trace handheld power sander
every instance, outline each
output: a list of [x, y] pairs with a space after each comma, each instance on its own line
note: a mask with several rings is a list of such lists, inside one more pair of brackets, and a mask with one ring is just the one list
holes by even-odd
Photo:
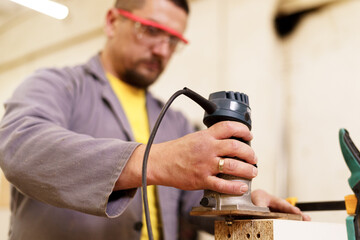
[[[243, 123], [251, 130], [252, 126], [251, 117], [251, 110], [249, 106], [249, 99], [247, 95], [243, 93], [228, 91], [223, 91], [210, 94], [209, 101], [215, 104], [217, 107], [215, 111], [211, 113], [205, 112], [203, 120], [204, 124], [208, 127], [210, 127], [214, 124], [223, 121], [235, 121]], [[244, 194], [240, 196], [225, 194], [209, 190], [204, 190], [204, 195], [200, 203], [201, 206], [193, 208], [193, 211], [211, 211], [234, 210], [242, 210], [262, 212], [269, 212], [269, 208], [256, 206], [252, 203], [251, 196], [251, 179], [247, 179], [230, 175], [220, 173], [217, 176], [226, 180], [243, 182], [248, 185], [248, 191]], [[241, 139], [236, 139], [249, 145], [250, 145], [250, 142], [246, 142]], [[243, 160], [239, 159], [237, 160], [241, 161]]]

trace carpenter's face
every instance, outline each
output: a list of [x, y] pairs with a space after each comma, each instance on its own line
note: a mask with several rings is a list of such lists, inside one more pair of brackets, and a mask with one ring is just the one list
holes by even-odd
[[[146, 88], [154, 82], [163, 71], [175, 50], [177, 44], [182, 41], [178, 37], [171, 34], [172, 30], [182, 35], [185, 30], [187, 21], [187, 15], [185, 11], [168, 0], [147, 0], [143, 8], [135, 10], [131, 12], [132, 16], [128, 17], [121, 14], [115, 9], [110, 10], [114, 12], [109, 14], [114, 14], [113, 29], [111, 36], [108, 32], [109, 44], [111, 49], [112, 63], [117, 76], [124, 81], [137, 87]], [[145, 24], [150, 20], [150, 25]], [[156, 27], [159, 23], [160, 28]]]

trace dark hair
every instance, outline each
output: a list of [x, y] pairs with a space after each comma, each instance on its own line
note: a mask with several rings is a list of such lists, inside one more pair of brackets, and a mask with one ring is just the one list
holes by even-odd
[[[133, 11], [131, 10], [142, 8], [145, 3], [146, 0], [116, 0], [115, 5], [116, 9], [117, 8], [123, 9], [127, 11]], [[189, 7], [187, 0], [168, 0], [175, 4], [177, 6], [181, 8], [182, 8], [188, 15], [190, 10]]]

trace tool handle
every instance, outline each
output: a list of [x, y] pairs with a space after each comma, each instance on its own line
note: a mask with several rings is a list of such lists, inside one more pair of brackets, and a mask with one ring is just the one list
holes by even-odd
[[353, 216], [348, 216], [346, 219], [346, 224], [348, 240], [358, 240], [356, 239], [355, 230], [355, 224], [354, 226], [355, 217]]
[[360, 153], [350, 137], [349, 133], [346, 129], [342, 128], [339, 132], [339, 137], [341, 149], [343, 156], [348, 167], [351, 173], [351, 175], [349, 179], [348, 180], [351, 188], [354, 190], [355, 185], [360, 181]]
[[[348, 167], [351, 173], [351, 175], [348, 181], [350, 186], [354, 192], [357, 199], [360, 199], [360, 153], [350, 137], [349, 132], [345, 129], [340, 129], [339, 134], [339, 139], [342, 152], [343, 156]], [[348, 240], [360, 240], [360, 221], [359, 223], [360, 206], [357, 201], [355, 215], [349, 216], [346, 220], [347, 229], [348, 235]]]

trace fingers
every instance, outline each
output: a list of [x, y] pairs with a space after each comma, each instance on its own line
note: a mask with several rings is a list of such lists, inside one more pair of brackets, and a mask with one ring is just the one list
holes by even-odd
[[302, 212], [299, 208], [294, 206], [284, 199], [276, 198], [275, 197], [273, 202], [272, 200], [272, 203], [270, 207], [279, 211], [282, 212], [292, 213], [301, 215], [304, 221], [309, 221], [311, 220], [310, 216], [307, 215]]
[[273, 209], [281, 212], [285, 212], [297, 214], [301, 214], [301, 213], [300, 209], [292, 205], [284, 199], [273, 197], [272, 201], [269, 203], [271, 203], [269, 207]]
[[[208, 176], [205, 181], [205, 185], [204, 188], [207, 189], [226, 194], [237, 195], [242, 195], [248, 191], [248, 187], [246, 183], [239, 181], [235, 181], [227, 180], [220, 178], [215, 175], [220, 172], [226, 174], [243, 178], [247, 179], [251, 179], [257, 176], [257, 168], [252, 165], [245, 163], [245, 162], [228, 158], [219, 158], [219, 163], [214, 171], [214, 175]], [[223, 165], [220, 167], [220, 163]]]
[[247, 179], [251, 179], [257, 176], [258, 172], [258, 169], [252, 165], [245, 163], [245, 162], [229, 158], [218, 158], [220, 159], [218, 160], [223, 159], [223, 164], [221, 172], [220, 169], [216, 169], [215, 173], [219, 173], [219, 172], [230, 175], [241, 177]]
[[[154, 144], [152, 148], [149, 160], [148, 175], [148, 183], [153, 184], [171, 186], [186, 190], [208, 189], [224, 193], [237, 195], [245, 193], [249, 187], [246, 184], [238, 181], [232, 181], [221, 179], [216, 176], [219, 172], [230, 175], [242, 178], [251, 179], [257, 175], [257, 170], [252, 164], [257, 164], [257, 159], [254, 152], [250, 146], [238, 140], [228, 138], [232, 137], [241, 138], [247, 141], [251, 140], [252, 136], [248, 128], [243, 124], [236, 122], [227, 121], [214, 124], [211, 128], [190, 134], [178, 139], [158, 144]], [[156, 161], [156, 167], [152, 167], [152, 161]], [[220, 159], [225, 160], [221, 170], [222, 161]], [[237, 160], [238, 158], [245, 161]]]
[[276, 209], [280, 211], [280, 212], [284, 212], [296, 214], [301, 215], [304, 221], [309, 221], [311, 220], [310, 216], [307, 215], [302, 212], [299, 208], [292, 205], [284, 199], [276, 198], [277, 201], [275, 201], [273, 207], [270, 208], [275, 209]]
[[215, 149], [217, 156], [221, 156], [232, 157], [240, 159], [245, 161], [251, 164], [257, 164], [257, 159], [253, 150], [249, 145], [241, 141], [234, 139], [229, 138], [239, 138], [245, 141], [250, 141], [253, 137], [250, 131], [247, 126], [238, 122], [226, 121], [215, 124], [207, 130], [210, 135], [216, 140], [214, 144]]
[[304, 221], [311, 221], [311, 217], [309, 215], [305, 214], [302, 212], [301, 213], [302, 216]]
[[245, 183], [236, 181], [230, 181], [219, 178], [215, 176], [209, 176], [207, 182], [208, 184], [206, 188], [207, 189], [222, 193], [234, 195], [241, 195], [247, 192], [248, 191], [248, 187]]
[[257, 162], [257, 158], [253, 150], [249, 145], [242, 142], [238, 140], [232, 139], [224, 139], [226, 140], [217, 141], [216, 145], [215, 146], [218, 156], [234, 157], [245, 161], [248, 163], [252, 164], [256, 164]]
[[252, 134], [247, 126], [241, 123], [233, 121], [223, 121], [218, 123], [217, 123], [210, 127], [209, 130], [213, 136], [219, 139], [227, 139], [233, 137], [240, 138], [244, 140], [245, 141], [251, 141], [253, 137]]
[[283, 199], [273, 196], [262, 190], [258, 189], [258, 190], [253, 191], [251, 195], [251, 198], [253, 202], [256, 206], [267, 207], [268, 207], [273, 211], [288, 213], [298, 214], [301, 215], [304, 221], [310, 221], [311, 219], [308, 215], [304, 214], [300, 209], [292, 205], [284, 199]]

